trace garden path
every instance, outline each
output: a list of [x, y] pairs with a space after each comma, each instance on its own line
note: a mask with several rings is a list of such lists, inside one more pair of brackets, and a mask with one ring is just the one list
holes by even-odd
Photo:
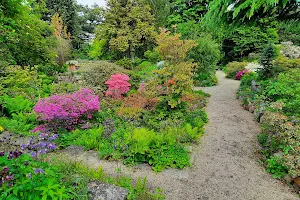
[[255, 155], [258, 145], [256, 141], [256, 135], [260, 132], [259, 125], [253, 119], [253, 115], [239, 106], [239, 100], [236, 99], [236, 92], [239, 86], [239, 82], [234, 80], [225, 79], [225, 74], [218, 70], [217, 75], [220, 83], [217, 86], [205, 88], [199, 88], [211, 95], [208, 105], [206, 109], [209, 119], [209, 123], [206, 127], [206, 132], [200, 145], [193, 147], [193, 163], [192, 167], [183, 170], [171, 169], [166, 170], [160, 173], [154, 173], [148, 165], [142, 165], [134, 168], [129, 168], [119, 163], [99, 160], [97, 152], [86, 152], [82, 150], [69, 148], [65, 150], [65, 153], [72, 158], [85, 162], [91, 167], [97, 168], [101, 165], [104, 171], [114, 175], [116, 167], [124, 174], [134, 178], [141, 177], [147, 177], [150, 187], [159, 187], [163, 189], [166, 195], [166, 199], [179, 200], [286, 200], [293, 200], [299, 199], [288, 187], [279, 181], [272, 178], [265, 170]]

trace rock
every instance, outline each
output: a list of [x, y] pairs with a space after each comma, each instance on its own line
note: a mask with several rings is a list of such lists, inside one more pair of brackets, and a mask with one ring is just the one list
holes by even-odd
[[90, 181], [88, 184], [88, 199], [91, 200], [123, 200], [127, 198], [128, 192], [126, 189], [113, 185], [108, 184], [99, 182], [97, 181]]
[[165, 61], [161, 61], [157, 63], [158, 68], [160, 69], [164, 67]]
[[263, 121], [263, 117], [265, 106], [264, 102], [263, 104], [262, 102], [259, 106], [258, 104], [259, 108], [260, 109], [256, 109], [254, 112], [255, 117], [259, 123], [262, 123]]
[[287, 174], [287, 176], [286, 174], [283, 178], [287, 183], [291, 183], [292, 181], [292, 177], [291, 176]]
[[253, 105], [252, 104], [249, 108], [249, 110], [251, 113], [255, 113], [254, 112], [256, 109], [257, 108]]
[[251, 90], [254, 91], [259, 91], [260, 89], [260, 85], [258, 84], [257, 83], [255, 80], [252, 80], [251, 85]]
[[281, 151], [274, 153], [274, 155], [272, 156], [281, 157], [284, 155], [282, 151]]
[[299, 176], [293, 179], [293, 180], [295, 184], [299, 187], [300, 187], [300, 177]]

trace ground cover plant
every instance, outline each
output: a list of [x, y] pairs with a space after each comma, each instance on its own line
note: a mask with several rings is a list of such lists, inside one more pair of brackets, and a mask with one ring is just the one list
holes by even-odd
[[[274, 178], [281, 178], [287, 175], [293, 177], [291, 179], [299, 177], [300, 170], [299, 159], [300, 150], [299, 137], [300, 136], [299, 121], [300, 112], [299, 107], [299, 91], [300, 87], [299, 82], [299, 68], [289, 67], [283, 63], [277, 61], [273, 62], [274, 57], [274, 53], [270, 52], [270, 47], [266, 47], [266, 53], [262, 54], [263, 65], [263, 69], [257, 73], [252, 72], [242, 77], [240, 89], [238, 95], [246, 109], [247, 109], [255, 113], [256, 118], [261, 122], [262, 128], [262, 133], [257, 136], [261, 147], [262, 159], [264, 160], [268, 172], [272, 173]], [[282, 59], [282, 55], [279, 55], [279, 59]], [[267, 55], [271, 55], [267, 59]]]
[[164, 197], [162, 193], [158, 190], [153, 194], [147, 191], [146, 185], [146, 180], [139, 179], [135, 185], [131, 179], [120, 175], [114, 178], [107, 175], [100, 168], [96, 170], [93, 170], [78, 163], [72, 162], [65, 162], [56, 159], [48, 161], [49, 163], [34, 159], [25, 153], [24, 155], [21, 151], [15, 150], [5, 154], [4, 152], [0, 152], [0, 157], [1, 177], [0, 184], [1, 198], [6, 199], [88, 199], [89, 195], [87, 189], [87, 185], [90, 180], [99, 181], [120, 186], [128, 189], [128, 194], [127, 199], [136, 199], [140, 198], [151, 199], [163, 199]]

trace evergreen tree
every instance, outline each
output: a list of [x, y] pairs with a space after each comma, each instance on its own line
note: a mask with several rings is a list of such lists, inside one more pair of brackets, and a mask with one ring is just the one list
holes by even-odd
[[159, 27], [165, 27], [167, 24], [167, 20], [170, 14], [170, 11], [171, 5], [169, 1], [170, 0], [147, 0], [147, 1], [151, 8], [151, 11], [155, 17], [156, 21], [156, 26]]
[[275, 72], [273, 64], [273, 60], [276, 55], [276, 52], [273, 44], [269, 44], [264, 50], [262, 54], [260, 59], [260, 63], [263, 67], [264, 68], [260, 69], [259, 74], [260, 79], [264, 80], [273, 77], [275, 74]]
[[170, 25], [184, 23], [189, 21], [193, 21], [196, 23], [198, 23], [208, 11], [208, 7], [209, 3], [212, 0], [171, 0], [171, 8], [172, 12], [168, 19], [169, 26]]
[[155, 26], [155, 17], [150, 13], [151, 9], [149, 5], [145, 4], [144, 0], [108, 0], [108, 8], [104, 16], [104, 22], [100, 24], [97, 28], [96, 33], [97, 40], [107, 39], [109, 46], [110, 50], [117, 52], [123, 56], [127, 56], [129, 58], [134, 56], [134, 52], [138, 52], [143, 55], [144, 51], [148, 49], [152, 45], [155, 43], [155, 38], [156, 34], [154, 24]]
[[51, 22], [51, 19], [53, 15], [57, 13], [61, 16], [64, 23], [67, 28], [67, 32], [71, 34], [72, 38], [76, 38], [78, 36], [79, 32], [78, 18], [77, 7], [75, 0], [46, 0], [46, 10], [43, 14], [43, 20]]

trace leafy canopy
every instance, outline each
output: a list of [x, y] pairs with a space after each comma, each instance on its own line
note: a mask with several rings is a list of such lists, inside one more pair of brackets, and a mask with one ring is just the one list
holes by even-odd
[[124, 55], [127, 55], [128, 57], [133, 56], [133, 51], [135, 51], [138, 47], [142, 47], [144, 45], [149, 45], [154, 43], [156, 34], [154, 26], [154, 16], [150, 13], [151, 9], [149, 5], [145, 4], [142, 0], [110, 0], [107, 2], [108, 8], [104, 15], [104, 22], [100, 24], [97, 28], [96, 33], [97, 40], [104, 39], [108, 40], [110, 50], [120, 52]]

